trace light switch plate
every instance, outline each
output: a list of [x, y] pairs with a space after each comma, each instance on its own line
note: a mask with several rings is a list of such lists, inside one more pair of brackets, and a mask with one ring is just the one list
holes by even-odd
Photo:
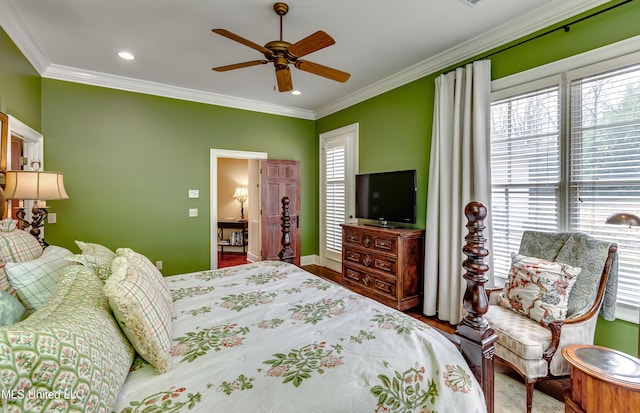
[[199, 190], [195, 189], [192, 189], [188, 190], [188, 198], [199, 198]]
[[196, 208], [190, 208], [188, 214], [189, 212], [189, 217], [197, 217], [198, 215], [198, 209]]

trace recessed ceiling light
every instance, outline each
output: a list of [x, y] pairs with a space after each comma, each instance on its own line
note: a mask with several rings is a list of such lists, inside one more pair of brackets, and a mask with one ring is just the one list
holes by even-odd
[[118, 53], [118, 56], [126, 60], [131, 60], [135, 59], [135, 56], [132, 54], [128, 52], [123, 51]]
[[301, 95], [302, 92], [298, 90], [294, 90], [290, 93], [293, 95]]

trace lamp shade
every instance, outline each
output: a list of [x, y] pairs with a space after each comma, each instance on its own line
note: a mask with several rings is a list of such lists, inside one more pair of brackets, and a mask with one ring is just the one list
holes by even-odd
[[640, 226], [640, 217], [633, 214], [627, 213], [615, 213], [608, 216], [605, 221], [606, 224], [622, 225], [635, 226]]
[[247, 187], [237, 187], [232, 197], [237, 199], [240, 198], [248, 198], [248, 191]]
[[4, 192], [6, 199], [29, 200], [57, 200], [69, 198], [66, 192], [63, 181], [63, 174], [59, 172], [35, 171], [28, 171], [17, 170], [13, 171], [6, 171], [6, 182]]

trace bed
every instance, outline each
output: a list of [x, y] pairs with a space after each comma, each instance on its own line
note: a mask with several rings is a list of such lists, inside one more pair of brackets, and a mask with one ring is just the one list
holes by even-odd
[[[484, 304], [482, 297], [484, 280], [482, 217], [487, 212], [477, 205], [468, 208], [470, 234], [465, 247], [468, 288], [464, 304], [468, 314], [452, 338], [409, 316], [282, 261], [265, 261], [233, 267], [171, 276], [162, 279], [171, 300], [169, 314], [144, 306], [131, 309], [114, 298], [111, 280], [130, 275], [147, 264], [143, 256], [125, 248], [114, 257], [87, 253], [97, 245], [84, 244], [83, 254], [73, 254], [74, 265], [70, 265], [45, 305], [24, 321], [0, 329], [0, 378], [4, 407], [10, 412], [34, 411], [157, 412], [481, 412], [493, 409], [492, 332], [482, 317]], [[135, 321], [126, 317], [130, 315], [158, 317], [157, 330], [135, 331]], [[135, 343], [163, 333], [170, 333], [170, 342]], [[148, 288], [156, 293], [152, 300], [163, 301], [163, 292]], [[283, 234], [283, 252], [289, 238]], [[119, 281], [117, 289], [129, 281]]]

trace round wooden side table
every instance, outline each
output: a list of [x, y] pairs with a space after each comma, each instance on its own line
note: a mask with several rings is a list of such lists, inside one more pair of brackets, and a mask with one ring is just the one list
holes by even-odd
[[609, 348], [591, 345], [570, 345], [563, 348], [562, 353], [571, 366], [571, 388], [565, 391], [565, 412], [588, 413], [595, 413], [606, 412], [610, 413], [621, 412], [640, 412], [640, 360], [627, 354]]

